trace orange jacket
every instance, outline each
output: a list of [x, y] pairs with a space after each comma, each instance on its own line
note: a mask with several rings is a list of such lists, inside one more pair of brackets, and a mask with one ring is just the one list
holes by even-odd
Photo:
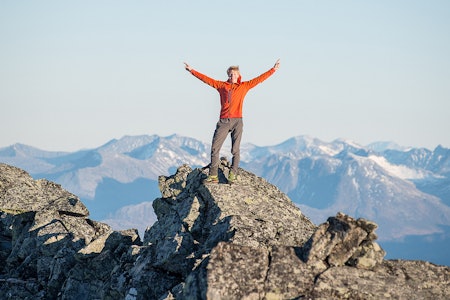
[[237, 83], [233, 84], [228, 81], [221, 81], [213, 79], [192, 69], [191, 74], [217, 90], [219, 92], [221, 105], [220, 118], [242, 118], [243, 101], [245, 96], [249, 90], [265, 80], [275, 72], [274, 68], [271, 69], [257, 77], [248, 81], [241, 82], [241, 78], [240, 76]]

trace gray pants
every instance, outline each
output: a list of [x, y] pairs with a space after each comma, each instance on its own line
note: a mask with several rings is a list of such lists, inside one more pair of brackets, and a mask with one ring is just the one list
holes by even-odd
[[211, 152], [211, 156], [210, 175], [218, 175], [219, 157], [221, 148], [229, 132], [231, 132], [232, 146], [231, 152], [233, 157], [232, 158], [232, 170], [236, 175], [238, 170], [240, 159], [240, 144], [242, 136], [243, 130], [243, 122], [242, 118], [223, 118], [218, 121], [216, 127], [213, 138], [212, 143]]

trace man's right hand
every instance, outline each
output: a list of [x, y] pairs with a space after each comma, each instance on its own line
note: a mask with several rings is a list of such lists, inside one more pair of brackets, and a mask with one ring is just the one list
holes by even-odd
[[192, 67], [188, 64], [185, 62], [184, 61], [185, 67], [185, 69], [190, 72], [192, 69]]

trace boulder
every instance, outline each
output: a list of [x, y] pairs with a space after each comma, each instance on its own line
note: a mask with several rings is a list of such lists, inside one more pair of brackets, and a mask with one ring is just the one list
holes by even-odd
[[372, 269], [381, 263], [386, 253], [375, 241], [376, 237], [375, 230], [377, 226], [375, 223], [361, 218], [357, 220], [339, 212], [335, 217], [328, 218], [327, 222], [320, 225], [308, 241], [303, 250], [305, 262], [316, 267], [319, 272], [323, 271], [331, 266], [340, 266], [349, 265], [357, 268]]

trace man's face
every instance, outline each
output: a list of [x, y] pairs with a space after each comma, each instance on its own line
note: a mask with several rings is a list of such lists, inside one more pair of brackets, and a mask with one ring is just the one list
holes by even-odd
[[238, 81], [239, 75], [239, 71], [235, 70], [231, 70], [229, 73], [229, 81], [232, 83], [237, 83]]

